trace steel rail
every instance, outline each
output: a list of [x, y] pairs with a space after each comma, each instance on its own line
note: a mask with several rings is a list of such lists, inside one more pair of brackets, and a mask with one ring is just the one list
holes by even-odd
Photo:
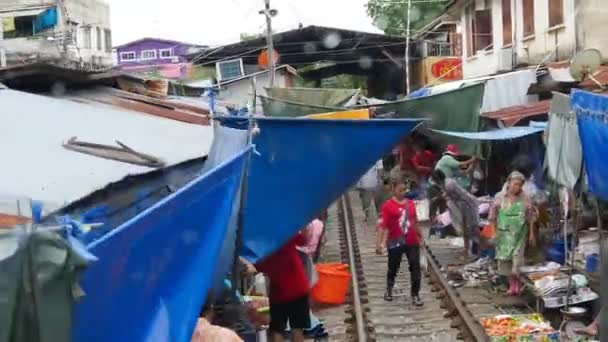
[[456, 311], [457, 314], [464, 324], [464, 328], [472, 340], [479, 342], [485, 342], [489, 340], [489, 338], [482, 327], [473, 316], [460, 299], [459, 294], [452, 287], [442, 275], [440, 266], [437, 263], [429, 249], [428, 246], [424, 246], [421, 251], [425, 253], [429, 270], [434, 276], [434, 280], [438, 282], [440, 286], [447, 296], [447, 299]]
[[343, 195], [340, 201], [344, 220], [344, 226], [349, 263], [351, 275], [352, 295], [354, 315], [357, 335], [357, 341], [362, 342], [367, 342], [367, 336], [361, 300], [359, 291], [358, 274], [355, 255], [354, 251], [350, 217], [351, 213], [347, 210], [346, 199]]

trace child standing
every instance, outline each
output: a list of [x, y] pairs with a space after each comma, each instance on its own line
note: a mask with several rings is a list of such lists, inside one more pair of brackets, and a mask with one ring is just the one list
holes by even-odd
[[406, 198], [406, 194], [408, 190], [405, 180], [400, 179], [393, 182], [393, 197], [388, 200], [383, 206], [381, 212], [381, 221], [379, 226], [381, 233], [380, 245], [377, 250], [384, 250], [385, 247], [388, 252], [387, 286], [384, 298], [387, 301], [393, 301], [393, 290], [395, 283], [395, 279], [400, 267], [404, 253], [408, 260], [411, 279], [411, 287], [412, 305], [419, 307], [424, 305], [419, 295], [421, 284], [420, 251], [420, 245], [422, 241], [422, 235], [418, 227], [415, 203], [410, 199]]

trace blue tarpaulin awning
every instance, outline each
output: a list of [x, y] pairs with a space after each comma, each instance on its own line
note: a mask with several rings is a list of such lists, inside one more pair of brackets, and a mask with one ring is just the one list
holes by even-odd
[[73, 342], [135, 341], [190, 341], [202, 306], [215, 274], [219, 254], [234, 211], [233, 206], [239, 202], [237, 196], [243, 173], [251, 148], [246, 148], [204, 174], [87, 247], [99, 260], [91, 265], [84, 275], [83, 284], [85, 295], [77, 305], [74, 315]]
[[588, 182], [589, 190], [596, 195], [605, 201], [608, 201], [608, 163], [605, 158], [608, 153], [608, 96], [595, 94], [581, 90], [576, 89], [571, 92], [571, 102], [573, 110], [577, 112], [577, 119], [580, 139], [582, 144], [583, 156]]
[[542, 132], [546, 129], [543, 127], [525, 126], [527, 127], [512, 127], [490, 131], [476, 132], [457, 132], [437, 130], [431, 129], [432, 132], [463, 139], [472, 140], [492, 141], [499, 140], [508, 140], [515, 139]]
[[[379, 159], [424, 120], [399, 119], [383, 120], [322, 120], [295, 118], [255, 118], [259, 131], [253, 138], [256, 153], [252, 154], [247, 178], [245, 202], [243, 208], [242, 248], [240, 255], [253, 262], [261, 260], [277, 250], [349, 188]], [[216, 117], [226, 126], [239, 129], [247, 129], [248, 119], [233, 117]]]

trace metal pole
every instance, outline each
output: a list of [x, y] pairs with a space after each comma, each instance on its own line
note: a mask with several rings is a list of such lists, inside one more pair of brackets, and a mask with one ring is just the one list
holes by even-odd
[[599, 232], [600, 254], [600, 268], [601, 272], [600, 279], [600, 290], [601, 308], [599, 320], [599, 328], [600, 336], [608, 336], [608, 286], [606, 286], [608, 279], [608, 251], [606, 247], [606, 240], [605, 242], [606, 235], [603, 229], [603, 223], [602, 212], [599, 199], [596, 196], [595, 201], [597, 220], [597, 227]]
[[274, 49], [272, 27], [272, 16], [270, 6], [270, 0], [265, 0], [265, 8], [264, 13], [266, 17], [267, 34], [268, 58], [269, 58], [268, 65], [270, 76], [269, 87], [274, 87], [275, 79], [275, 72], [274, 53]]
[[405, 56], [406, 90], [406, 95], [409, 95], [410, 91], [410, 68], [409, 61], [410, 39], [411, 16], [411, 0], [408, 0], [407, 7], [407, 12], [406, 35], [406, 43]]

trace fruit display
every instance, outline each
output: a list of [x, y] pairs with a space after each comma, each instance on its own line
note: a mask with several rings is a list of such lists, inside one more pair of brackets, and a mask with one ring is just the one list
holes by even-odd
[[481, 324], [492, 342], [546, 342], [559, 341], [559, 333], [554, 330], [549, 323], [545, 321], [541, 315], [536, 314], [530, 315], [504, 315], [481, 319]]

